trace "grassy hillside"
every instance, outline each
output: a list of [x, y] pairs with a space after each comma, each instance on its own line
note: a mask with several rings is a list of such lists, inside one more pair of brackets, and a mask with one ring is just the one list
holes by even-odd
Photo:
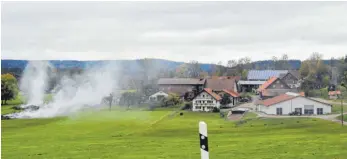
[[198, 122], [203, 119], [208, 125], [209, 144], [211, 158], [219, 159], [234, 158], [241, 159], [258, 158], [290, 158], [294, 159], [301, 158], [310, 159], [343, 158], [347, 157], [347, 127], [342, 127], [336, 123], [315, 119], [256, 119], [238, 126], [234, 123], [220, 118], [218, 113], [204, 113], [184, 112], [183, 116], [172, 116], [170, 111], [119, 111], [85, 113], [68, 118], [9, 120], [2, 121], [2, 158], [10, 159], [25, 158], [116, 158], [129, 159], [146, 158], [150, 159], [157, 158], [188, 159], [192, 158], [196, 159], [200, 157], [198, 133]]
[[[333, 104], [332, 107], [332, 113], [336, 114], [337, 113], [341, 113], [341, 105], [337, 104]], [[343, 105], [343, 112], [347, 112], [347, 105]]]

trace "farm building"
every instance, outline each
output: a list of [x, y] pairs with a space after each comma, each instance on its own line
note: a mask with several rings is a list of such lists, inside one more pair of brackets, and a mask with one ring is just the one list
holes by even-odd
[[282, 74], [279, 75], [279, 78], [284, 82], [291, 88], [296, 88], [300, 87], [299, 73], [300, 72], [291, 70], [286, 73]]
[[331, 111], [332, 105], [311, 99], [300, 95], [295, 93], [289, 93], [288, 91], [288, 93], [264, 100], [258, 101], [256, 107], [257, 111], [263, 112], [267, 114], [280, 115], [287, 115], [293, 112], [297, 112], [301, 114], [310, 115], [314, 115], [312, 114], [318, 115], [331, 113]]
[[271, 77], [270, 79], [266, 81], [263, 85], [260, 86], [257, 90], [259, 93], [261, 99], [266, 99], [274, 97], [287, 92], [297, 92], [299, 91], [295, 88], [292, 88], [285, 83], [284, 81], [277, 77]]
[[195, 93], [202, 91], [205, 85], [206, 81], [205, 79], [191, 78], [162, 78], [158, 80], [159, 90], [166, 92], [173, 93], [177, 94], [182, 97], [183, 96], [188, 92], [194, 96], [194, 92], [197, 92]]
[[165, 98], [169, 96], [168, 94], [162, 91], [160, 91], [150, 96], [149, 99], [151, 101], [160, 101]]
[[237, 104], [238, 102], [239, 104], [240, 96], [237, 92], [231, 91], [224, 89], [223, 92], [219, 93], [220, 97], [223, 97], [224, 92], [225, 93], [229, 95], [230, 97], [230, 99], [231, 103], [227, 106], [233, 106]]
[[223, 91], [224, 89], [227, 90], [235, 92], [238, 92], [238, 90], [235, 78], [212, 78], [210, 79], [206, 79], [206, 88], [209, 88], [213, 90], [214, 91]]
[[247, 80], [239, 81], [238, 83], [242, 91], [245, 92], [243, 91], [249, 92], [255, 89], [257, 89], [268, 80], [273, 77], [276, 77], [281, 79], [291, 88], [295, 88], [299, 87], [299, 75], [298, 71], [292, 70], [250, 70], [247, 76]]
[[220, 108], [220, 101], [222, 98], [217, 94], [212, 91], [213, 90], [209, 88], [205, 88], [205, 89], [195, 96], [193, 100], [192, 99], [193, 108], [192, 106], [192, 111], [204, 111], [209, 112], [207, 111], [212, 111], [214, 107], [219, 108]]
[[288, 73], [288, 70], [251, 70], [248, 72], [247, 79], [247, 80], [252, 81], [265, 81], [272, 77], [280, 77], [281, 74], [285, 74]]
[[241, 80], [237, 82], [239, 83], [238, 84], [241, 92], [250, 92], [255, 89], [258, 89], [261, 85], [265, 83], [267, 81], [247, 81]]

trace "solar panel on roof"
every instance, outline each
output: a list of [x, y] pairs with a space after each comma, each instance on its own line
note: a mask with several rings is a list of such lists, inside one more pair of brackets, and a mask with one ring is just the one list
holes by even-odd
[[272, 77], [279, 77], [280, 74], [283, 74], [288, 72], [288, 70], [250, 70], [248, 73], [247, 79], [250, 80], [266, 80]]

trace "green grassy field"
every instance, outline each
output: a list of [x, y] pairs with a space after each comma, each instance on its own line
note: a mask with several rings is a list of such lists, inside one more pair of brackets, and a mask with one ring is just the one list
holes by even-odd
[[247, 112], [243, 117], [242, 119], [252, 119], [257, 117], [257, 114], [252, 112]]
[[[341, 105], [334, 104], [332, 107], [332, 113], [336, 114], [337, 113], [341, 113]], [[347, 105], [343, 105], [343, 111], [346, 112], [347, 112]]]
[[2, 120], [2, 158], [10, 159], [27, 158], [82, 158], [116, 158], [129, 159], [146, 158], [151, 159], [158, 158], [187, 159], [192, 158], [196, 159], [200, 157], [198, 133], [198, 122], [203, 119], [208, 125], [209, 145], [211, 158], [226, 159], [235, 158], [239, 159], [262, 158], [290, 158], [294, 159], [301, 158], [309, 159], [346, 158], [347, 154], [347, 127], [342, 127], [337, 123], [315, 119], [298, 118], [286, 119], [256, 119], [238, 126], [234, 123], [220, 118], [218, 113], [206, 113], [184, 112], [184, 116], [172, 115], [172, 111], [118, 111], [87, 112], [67, 118]]

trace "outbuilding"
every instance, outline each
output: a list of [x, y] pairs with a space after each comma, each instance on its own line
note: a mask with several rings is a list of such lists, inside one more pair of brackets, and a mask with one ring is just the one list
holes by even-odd
[[287, 115], [293, 112], [298, 112], [299, 114], [308, 115], [318, 115], [331, 113], [331, 111], [332, 105], [330, 104], [325, 103], [306, 97], [299, 95], [301, 94], [291, 93], [286, 93], [275, 97], [260, 101], [257, 102], [257, 108], [256, 106], [257, 111], [259, 111], [267, 114], [278, 115]]

